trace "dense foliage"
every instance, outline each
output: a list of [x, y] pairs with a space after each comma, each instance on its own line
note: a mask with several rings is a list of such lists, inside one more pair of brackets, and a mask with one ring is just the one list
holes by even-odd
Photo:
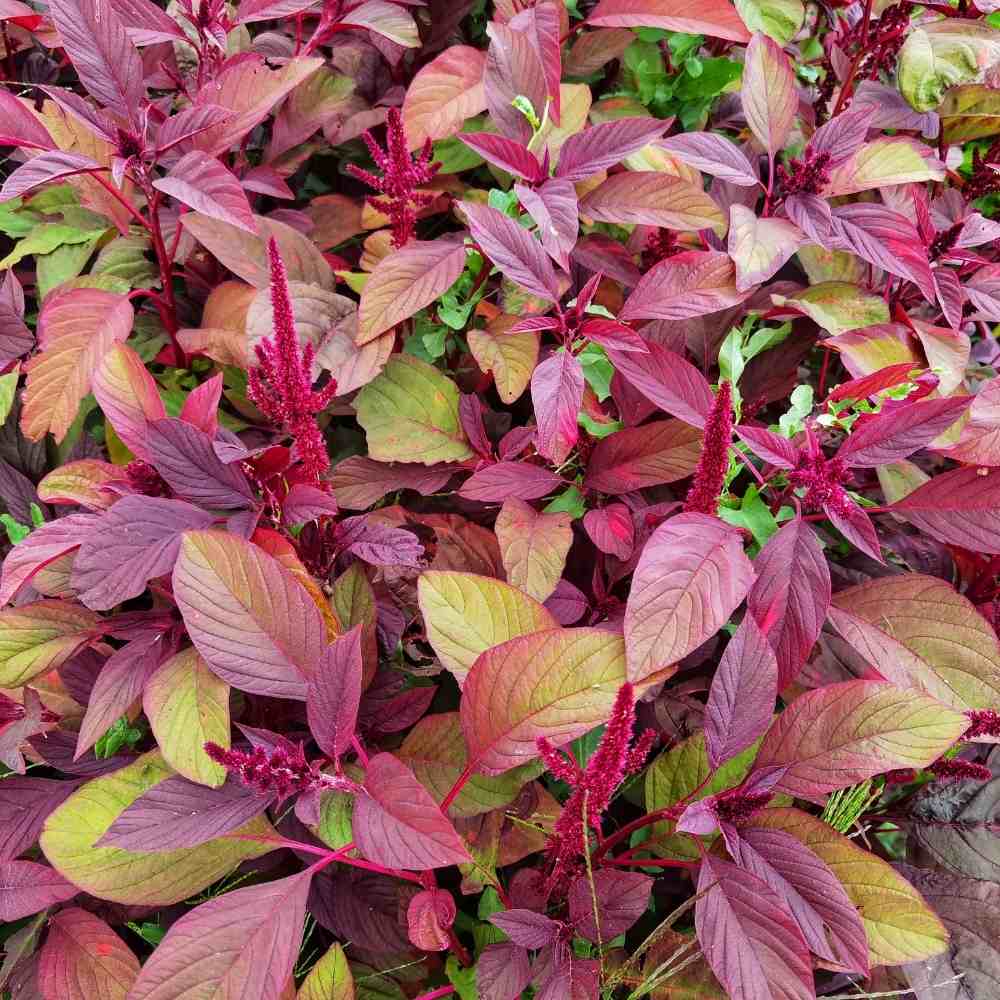
[[914, 995], [920, 1000], [996, 1000], [1000, 976], [1000, 346], [1000, 11], [992, 0], [929, 3], [772, 0], [177, 0], [0, 0], [0, 280], [0, 519], [6, 531], [0, 600], [0, 995], [28, 1000], [474, 1000], [713, 1000]]

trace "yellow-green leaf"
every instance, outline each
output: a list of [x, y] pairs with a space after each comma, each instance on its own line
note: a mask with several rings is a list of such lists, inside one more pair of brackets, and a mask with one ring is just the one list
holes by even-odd
[[415, 462], [429, 465], [445, 461], [461, 461], [473, 455], [460, 421], [458, 411], [459, 392], [456, 384], [435, 367], [404, 352], [391, 358], [382, 373], [360, 391], [355, 401], [358, 421], [366, 432], [370, 457], [377, 461]]
[[783, 47], [798, 33], [802, 26], [805, 14], [805, 9], [802, 0], [735, 0], [735, 6], [747, 28], [752, 32], [758, 31], [767, 35]]
[[80, 649], [99, 634], [99, 616], [81, 605], [61, 600], [43, 600], [0, 612], [0, 688], [13, 688], [22, 686], [36, 677], [64, 663]]
[[[105, 900], [135, 905], [163, 906], [186, 899], [227, 874], [244, 861], [272, 851], [273, 845], [224, 837], [196, 847], [156, 853], [136, 853], [114, 847], [93, 847], [128, 805], [173, 773], [157, 751], [152, 751], [120, 770], [89, 781], [47, 817], [39, 842], [48, 861], [64, 877], [86, 892]], [[241, 828], [240, 832], [263, 837], [275, 836], [271, 825], [262, 815]]]
[[501, 554], [508, 581], [538, 601], [545, 601], [554, 591], [562, 575], [573, 538], [571, 515], [563, 512], [539, 513], [524, 501], [511, 496], [504, 503], [497, 517], [494, 529], [500, 545]]
[[537, 331], [507, 332], [519, 317], [502, 315], [482, 330], [469, 329], [466, 334], [470, 351], [483, 372], [492, 372], [499, 397], [507, 404], [515, 402], [527, 387], [539, 356], [540, 335]]
[[842, 883], [851, 901], [858, 907], [869, 941], [870, 958], [873, 965], [892, 965], [921, 960], [944, 951], [948, 942], [948, 931], [916, 890], [886, 862], [859, 846], [820, 820], [795, 808], [771, 808], [758, 813], [752, 820], [754, 826], [781, 830], [795, 837], [824, 861]]
[[941, 121], [944, 142], [949, 145], [961, 145], [970, 140], [992, 136], [1000, 133], [1000, 91], [983, 85], [972, 84], [953, 88], [946, 95], [938, 111]]
[[854, 329], [889, 322], [888, 308], [884, 298], [851, 283], [835, 281], [827, 281], [807, 288], [791, 296], [773, 294], [772, 299], [776, 305], [795, 308], [811, 318], [824, 329], [834, 335]]
[[431, 570], [422, 574], [418, 582], [418, 599], [428, 639], [444, 666], [452, 672], [461, 685], [478, 657], [487, 649], [516, 637], [556, 627], [559, 623], [541, 604], [513, 586], [493, 578], [465, 572]]
[[943, 180], [945, 175], [944, 166], [929, 147], [913, 139], [902, 137], [882, 137], [865, 144], [850, 158], [831, 173], [830, 181], [823, 194], [828, 197], [851, 194], [901, 184]]
[[312, 968], [297, 993], [297, 1000], [355, 1000], [354, 980], [341, 943], [334, 943]]
[[147, 684], [143, 693], [143, 707], [164, 758], [172, 768], [193, 782], [219, 788], [224, 783], [226, 775], [225, 768], [210, 759], [204, 749], [204, 744], [211, 741], [228, 749], [230, 740], [229, 686], [214, 674], [194, 648], [190, 647], [179, 652], [159, 668]]

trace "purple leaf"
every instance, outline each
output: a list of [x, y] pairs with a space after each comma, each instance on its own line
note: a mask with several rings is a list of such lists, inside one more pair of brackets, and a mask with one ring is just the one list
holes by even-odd
[[91, 748], [113, 723], [129, 709], [141, 696], [147, 680], [174, 651], [174, 643], [169, 633], [152, 632], [144, 636], [133, 640], [111, 655], [103, 666], [94, 685], [85, 715], [81, 723], [74, 759], [78, 759]]
[[738, 291], [735, 284], [735, 267], [727, 254], [713, 251], [686, 251], [659, 262], [643, 275], [618, 315], [619, 320], [626, 322], [641, 319], [681, 320], [716, 312], [741, 303], [747, 295]]
[[78, 513], [43, 524], [10, 550], [4, 560], [2, 582], [0, 586], [0, 606], [8, 604], [24, 586], [28, 584], [36, 573], [55, 560], [79, 547], [100, 519], [96, 514]]
[[349, 747], [354, 736], [362, 688], [363, 667], [361, 641], [363, 625], [357, 624], [350, 631], [339, 637], [328, 647], [309, 684], [306, 705], [310, 730], [319, 746], [331, 760], [338, 760]]
[[835, 239], [832, 210], [828, 202], [817, 195], [804, 193], [789, 196], [785, 201], [784, 208], [787, 215], [809, 239], [825, 249], [832, 249], [835, 245]]
[[[578, 935], [594, 943], [608, 942], [619, 935], [627, 932], [646, 910], [654, 879], [639, 872], [606, 870], [593, 873], [593, 892], [589, 878], [582, 876], [576, 879], [570, 887], [568, 895], [569, 919]], [[598, 923], [595, 923], [595, 897]]]
[[145, 95], [143, 65], [139, 54], [129, 38], [124, 25], [108, 0], [51, 0], [49, 11], [67, 54], [90, 95], [106, 107], [131, 122], [138, 122]]
[[218, 410], [223, 388], [223, 377], [220, 373], [202, 383], [189, 393], [182, 406], [179, 416], [182, 421], [193, 425], [214, 439], [218, 431]]
[[148, 45], [160, 42], [169, 42], [186, 39], [184, 32], [177, 23], [151, 0], [113, 0], [113, 5], [133, 42], [138, 45]]
[[649, 347], [646, 341], [630, 327], [614, 320], [594, 317], [586, 319], [580, 327], [581, 335], [609, 350], [617, 350], [623, 353], [636, 353], [645, 354], [649, 353]]
[[267, 808], [269, 799], [244, 786], [238, 779], [230, 776], [220, 788], [212, 788], [194, 783], [179, 775], [173, 775], [150, 789], [125, 808], [93, 847], [110, 847], [139, 852], [159, 852], [199, 846], [240, 828]]
[[833, 117], [815, 131], [808, 144], [809, 151], [814, 154], [827, 153], [830, 157], [830, 168], [838, 166], [852, 157], [862, 146], [872, 125], [875, 109], [869, 105], [854, 106], [858, 103], [854, 102], [851, 107]]
[[329, 476], [327, 482], [337, 501], [343, 507], [354, 510], [370, 507], [389, 493], [410, 488], [425, 496], [438, 492], [461, 467], [442, 464], [427, 466], [405, 463], [385, 463], [376, 461], [364, 456], [352, 456], [337, 464]]
[[28, 861], [0, 861], [0, 922], [9, 923], [34, 914], [54, 904], [71, 899], [81, 891], [52, 869], [44, 865]]
[[615, 503], [601, 508], [590, 509], [585, 515], [583, 521], [584, 527], [589, 537], [600, 551], [613, 555], [623, 562], [629, 559], [633, 551], [635, 539], [635, 531], [632, 513], [625, 504]]
[[47, 150], [53, 150], [56, 144], [41, 121], [29, 110], [29, 103], [3, 88], [0, 92], [0, 145]]
[[728, 994], [741, 1000], [811, 1000], [815, 995], [812, 967], [803, 937], [781, 897], [762, 880], [725, 861], [708, 855], [703, 857], [697, 886], [700, 896], [695, 909], [695, 928], [705, 959]]
[[541, 182], [545, 176], [536, 157], [521, 143], [501, 135], [490, 133], [462, 133], [458, 137], [464, 144], [475, 151], [488, 162], [513, 175], [533, 183]]
[[713, 678], [706, 707], [704, 731], [707, 755], [710, 766], [715, 769], [751, 745], [766, 731], [772, 719], [778, 692], [778, 666], [774, 651], [749, 613], [728, 644]]
[[967, 466], [939, 474], [894, 504], [891, 510], [939, 541], [976, 551], [1000, 555], [1000, 469], [992, 469], [984, 476], [978, 467]]
[[466, 480], [458, 493], [465, 499], [483, 502], [501, 502], [510, 497], [526, 500], [536, 499], [551, 493], [563, 484], [561, 478], [545, 467], [517, 461], [504, 461], [483, 467]]
[[43, 184], [65, 177], [88, 171], [100, 169], [100, 165], [90, 158], [79, 154], [57, 151], [41, 153], [17, 168], [7, 177], [0, 192], [0, 203], [14, 199]]
[[669, 122], [649, 117], [632, 117], [619, 119], [598, 124], [569, 136], [562, 147], [556, 172], [557, 177], [574, 182], [584, 180], [620, 162], [628, 156], [642, 149], [661, 136], [668, 126]]
[[799, 449], [790, 440], [764, 428], [741, 425], [736, 428], [737, 434], [750, 448], [755, 454], [777, 468], [789, 470], [793, 469], [798, 465]]
[[649, 342], [647, 355], [611, 349], [608, 354], [616, 370], [644, 396], [662, 410], [696, 427], [702, 427], [715, 399], [708, 381], [696, 368], [679, 355], [656, 343]]
[[382, 523], [366, 515], [343, 519], [337, 526], [337, 543], [343, 550], [373, 565], [390, 565], [420, 567], [424, 564], [423, 546], [412, 532]]
[[74, 561], [71, 579], [81, 601], [93, 610], [107, 610], [144, 592], [149, 581], [172, 572], [179, 551], [181, 534], [186, 530], [210, 527], [214, 516], [184, 501], [142, 496], [126, 496], [119, 500], [105, 513], [94, 517], [95, 522]]
[[757, 174], [744, 153], [736, 144], [718, 133], [702, 132], [690, 132], [668, 137], [657, 142], [656, 146], [674, 155], [696, 169], [732, 184], [743, 187], [751, 187], [760, 183]]
[[531, 980], [531, 972], [527, 950], [509, 941], [487, 945], [482, 951], [476, 964], [476, 979], [480, 1000], [518, 1000]]
[[236, 116], [234, 112], [220, 105], [204, 104], [185, 108], [169, 118], [161, 124], [157, 133], [157, 152], [162, 154], [177, 144], [202, 132], [230, 121]]
[[862, 508], [849, 499], [845, 504], [836, 506], [830, 503], [823, 504], [824, 512], [831, 522], [844, 536], [852, 544], [878, 562], [884, 562], [877, 533], [869, 516]]
[[186, 499], [210, 508], [237, 509], [253, 506], [253, 492], [247, 479], [237, 466], [224, 464], [215, 453], [209, 436], [194, 426], [174, 418], [152, 421], [148, 426], [148, 447], [152, 464], [175, 492]]
[[542, 2], [520, 9], [508, 22], [511, 28], [523, 32], [534, 49], [541, 65], [546, 87], [546, 96], [550, 118], [556, 125], [560, 124], [562, 66], [561, 62], [562, 32], [561, 10], [554, 2]]
[[410, 941], [417, 947], [429, 951], [447, 951], [451, 943], [449, 931], [453, 924], [457, 913], [456, 903], [450, 891], [438, 889], [421, 891], [410, 900], [407, 910], [407, 922]]
[[460, 201], [459, 206], [468, 218], [471, 235], [487, 256], [505, 276], [532, 294], [554, 303], [559, 297], [559, 284], [555, 270], [540, 243], [515, 221], [492, 207]]
[[7, 302], [0, 299], [0, 365], [6, 366], [18, 359], [31, 350], [35, 343], [34, 335], [24, 322], [21, 311], [15, 309]]
[[920, 400], [886, 410], [855, 425], [850, 435], [837, 452], [837, 458], [844, 459], [851, 467], [872, 468], [897, 461], [928, 445], [963, 415], [975, 397], [950, 397], [941, 399]]
[[12, 771], [23, 775], [26, 771], [26, 765], [21, 752], [21, 746], [23, 742], [52, 730], [53, 724], [42, 705], [38, 693], [33, 688], [25, 687], [23, 691], [23, 705], [24, 713], [20, 719], [16, 719], [0, 727], [0, 762]]
[[635, 570], [624, 619], [628, 679], [634, 683], [675, 664], [716, 633], [747, 594], [754, 579], [754, 569], [744, 554], [741, 534], [714, 517], [688, 512], [669, 519], [658, 527], [647, 541]]
[[79, 783], [74, 781], [60, 781], [40, 778], [8, 776], [0, 784], [0, 861], [11, 861], [32, 847], [36, 842], [47, 816], [79, 787]]
[[559, 933], [561, 927], [560, 923], [542, 914], [526, 909], [510, 909], [490, 915], [489, 921], [505, 933], [516, 945], [533, 950], [540, 949], [554, 942]]
[[315, 520], [320, 517], [335, 515], [338, 511], [338, 505], [331, 493], [312, 485], [297, 482], [291, 488], [282, 503], [282, 513], [289, 524], [296, 525]]
[[463, 841], [431, 796], [406, 765], [389, 753], [380, 753], [370, 759], [366, 769], [364, 790], [356, 796], [353, 818], [354, 841], [367, 859], [383, 866], [420, 871], [470, 862], [471, 857]]
[[171, 169], [168, 175], [154, 180], [153, 187], [169, 195], [183, 204], [207, 216], [235, 226], [249, 233], [257, 233], [254, 216], [240, 181], [218, 160], [199, 150], [192, 150], [184, 155]]
[[819, 857], [797, 839], [784, 831], [752, 826], [739, 827], [737, 836], [726, 841], [736, 864], [768, 884], [784, 901], [795, 919], [810, 950], [823, 959], [841, 964], [865, 976], [869, 974], [868, 940], [860, 915], [837, 877]]
[[490, 39], [483, 76], [485, 100], [491, 121], [496, 125], [500, 133], [525, 145], [532, 139], [532, 129], [525, 117], [512, 103], [520, 95], [529, 99], [540, 121], [543, 114], [548, 91], [545, 73], [537, 48], [530, 40], [527, 33], [493, 21], [486, 29]]
[[545, 251], [565, 270], [569, 271], [569, 253], [577, 242], [579, 224], [578, 213], [578, 201], [575, 189], [571, 182], [562, 178], [552, 178], [537, 188], [533, 189], [515, 182], [514, 189], [521, 203], [538, 225], [538, 234]]
[[578, 415], [583, 402], [584, 380], [581, 364], [569, 351], [561, 351], [554, 354], [536, 367], [531, 378], [531, 394], [537, 425], [537, 449], [540, 455], [557, 465], [564, 463], [579, 437]]
[[217, 1000], [271, 1000], [280, 996], [291, 976], [300, 945], [312, 872], [312, 868], [285, 878], [237, 889], [203, 902], [176, 921], [143, 967], [128, 996], [130, 1000], [164, 1000], [169, 997], [211, 996]]
[[754, 562], [757, 579], [748, 596], [747, 608], [775, 652], [778, 668], [778, 691], [783, 690], [797, 675], [811, 652], [822, 629], [831, 601], [830, 573], [822, 547], [811, 527], [799, 517], [784, 526], [768, 541]]
[[628, 427], [598, 441], [590, 456], [583, 484], [588, 488], [615, 495], [625, 494], [635, 490], [670, 483], [688, 476], [695, 470], [701, 450], [702, 436], [698, 430], [678, 420], [660, 420], [637, 427]]

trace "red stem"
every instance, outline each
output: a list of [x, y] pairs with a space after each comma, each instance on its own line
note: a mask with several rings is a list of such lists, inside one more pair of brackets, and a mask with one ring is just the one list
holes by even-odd
[[453, 994], [457, 991], [454, 986], [444, 986], [430, 992], [423, 994], [415, 1000], [436, 1000], [436, 998], [445, 997]]
[[868, 36], [873, 4], [873, 0], [865, 0], [864, 17], [860, 44], [859, 49], [852, 62], [837, 99], [831, 118], [835, 117], [843, 108], [848, 96], [852, 93], [855, 76], [862, 60], [868, 52]]
[[158, 215], [159, 194], [149, 184], [147, 194], [149, 202], [150, 230], [154, 252], [158, 262], [165, 308], [161, 313], [161, 317], [172, 345], [175, 365], [179, 368], [187, 368], [187, 357], [177, 338], [178, 325], [176, 301], [172, 281], [172, 260], [166, 248]]
[[459, 793], [475, 772], [475, 761], [468, 763], [440, 804], [441, 811], [445, 814]]

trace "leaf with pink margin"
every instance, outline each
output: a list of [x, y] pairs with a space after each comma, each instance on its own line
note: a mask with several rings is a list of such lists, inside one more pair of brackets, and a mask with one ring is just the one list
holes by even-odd
[[543, 246], [552, 259], [565, 270], [569, 271], [569, 253], [576, 244], [578, 236], [578, 201], [574, 184], [561, 178], [551, 178], [535, 189], [515, 182], [514, 189], [521, 203], [537, 224], [539, 237]]
[[577, 419], [582, 403], [585, 383], [582, 368], [577, 358], [566, 350], [554, 354], [536, 367], [531, 378], [531, 394], [537, 425], [537, 451], [557, 466], [564, 462], [579, 438], [579, 425]]
[[312, 873], [312, 868], [282, 879], [236, 889], [200, 904], [176, 921], [141, 970], [127, 1000], [164, 1000], [186, 996], [210, 996], [215, 1000], [272, 1000], [280, 995], [291, 975], [300, 946]]
[[538, 158], [523, 145], [515, 140], [493, 133], [463, 133], [458, 136], [459, 140], [491, 164], [515, 176], [531, 182], [541, 182], [544, 178]]
[[736, 836], [726, 841], [736, 864], [765, 882], [785, 901], [810, 950], [823, 960], [838, 963], [865, 976], [869, 974], [868, 940], [859, 913], [839, 880], [825, 863], [797, 839], [784, 831], [750, 826], [739, 826]]
[[622, 224], [643, 224], [685, 231], [712, 229], [721, 234], [725, 233], [727, 222], [719, 206], [710, 195], [697, 186], [681, 178], [657, 171], [628, 171], [611, 175], [580, 200], [580, 213], [602, 222]]
[[101, 619], [88, 609], [64, 600], [47, 599], [0, 611], [0, 688], [16, 688], [28, 683], [35, 677], [58, 667], [101, 634]]
[[174, 595], [192, 641], [213, 672], [232, 686], [251, 693], [305, 700], [309, 678], [324, 655], [326, 631], [319, 609], [306, 589], [276, 560], [251, 543], [219, 531], [197, 531], [185, 533], [173, 575]]
[[125, 1000], [139, 973], [139, 961], [118, 935], [99, 917], [78, 907], [70, 907], [55, 914], [49, 921], [47, 938], [38, 959], [37, 982], [40, 996], [46, 1000]]
[[167, 416], [155, 382], [138, 355], [125, 344], [117, 344], [101, 360], [94, 375], [92, 389], [98, 404], [119, 437], [138, 458], [150, 462], [151, 456], [147, 442], [148, 425]]
[[798, 517], [784, 525], [766, 544], [753, 562], [757, 578], [747, 598], [747, 608], [774, 651], [777, 659], [779, 692], [793, 681], [808, 658], [822, 630], [831, 601], [831, 582], [829, 569], [821, 544], [808, 524]]
[[366, 768], [363, 791], [356, 796], [352, 824], [354, 842], [367, 860], [387, 867], [422, 871], [470, 862], [471, 857], [464, 842], [428, 792], [419, 782], [408, 767], [390, 753], [380, 753], [371, 758]]
[[218, 407], [222, 396], [223, 384], [223, 375], [219, 373], [197, 386], [185, 399], [179, 415], [181, 420], [191, 424], [213, 438], [218, 430]]
[[714, 132], [688, 132], [658, 140], [656, 147], [665, 150], [696, 169], [732, 184], [743, 187], [752, 187], [760, 183], [755, 170], [739, 146], [724, 136]]
[[363, 669], [361, 639], [363, 626], [359, 623], [328, 646], [310, 681], [306, 700], [307, 714], [310, 730], [321, 750], [332, 760], [338, 760], [350, 746], [355, 731], [363, 681]]
[[773, 161], [775, 156], [785, 145], [793, 127], [798, 107], [798, 95], [794, 69], [789, 58], [777, 43], [764, 34], [755, 33], [746, 51], [741, 93], [742, 103], [747, 122], [751, 130]]
[[645, 354], [649, 353], [649, 347], [644, 338], [630, 327], [617, 321], [599, 317], [589, 317], [579, 326], [579, 334], [602, 346], [607, 350], [617, 350], [623, 353], [636, 353]]
[[629, 930], [647, 909], [653, 882], [652, 878], [639, 872], [619, 871], [607, 869], [594, 872], [592, 881], [586, 877], [579, 877], [571, 884], [568, 895], [569, 918], [576, 933], [592, 943], [608, 942]]
[[704, 731], [708, 762], [714, 770], [756, 742], [764, 733], [772, 721], [778, 690], [778, 665], [774, 652], [752, 616], [748, 613], [728, 644], [713, 677], [706, 706]]
[[707, 855], [702, 860], [697, 887], [699, 895], [695, 908], [695, 926], [698, 939], [707, 962], [729, 995], [744, 1000], [810, 1000], [816, 996], [812, 967], [806, 944], [783, 899], [761, 879], [726, 861]]
[[735, 282], [735, 268], [728, 254], [711, 251], [686, 251], [658, 263], [645, 273], [629, 296], [618, 317], [623, 322], [645, 319], [683, 320], [720, 311], [741, 303], [747, 296], [738, 291]]
[[235, 831], [264, 812], [271, 799], [244, 786], [236, 777], [230, 776], [220, 788], [211, 788], [194, 783], [179, 775], [172, 775], [145, 792], [121, 812], [94, 846], [99, 847], [114, 847], [132, 852], [162, 852], [195, 847]]
[[336, 515], [339, 509], [335, 499], [329, 492], [318, 487], [303, 483], [296, 483], [289, 491], [282, 503], [282, 513], [289, 524], [300, 524], [315, 520], [320, 517]]
[[214, 450], [212, 439], [197, 427], [175, 418], [166, 418], [149, 423], [147, 431], [146, 441], [152, 463], [163, 478], [178, 495], [206, 507], [231, 510], [252, 507], [254, 503], [253, 491], [245, 475], [236, 464], [228, 465], [221, 461]]
[[679, 420], [660, 420], [637, 427], [624, 428], [598, 441], [591, 454], [584, 480], [584, 486], [605, 493], [619, 495], [643, 488], [666, 484], [685, 478], [694, 472], [701, 453], [702, 436], [699, 430]]
[[448, 236], [431, 242], [415, 241], [383, 258], [369, 277], [362, 293], [358, 316], [357, 344], [364, 345], [434, 301], [454, 284], [461, 274], [465, 263], [465, 248], [461, 242]]
[[926, 766], [946, 751], [968, 729], [969, 721], [964, 715], [927, 696], [880, 681], [853, 680], [807, 692], [788, 705], [772, 724], [759, 750], [755, 766], [788, 765], [788, 769], [776, 789], [812, 801], [822, 800], [824, 795], [894, 769]]
[[11, 860], [0, 863], [0, 921], [10, 923], [39, 912], [54, 904], [71, 899], [81, 891], [50, 867], [30, 861]]
[[77, 415], [80, 403], [91, 389], [93, 375], [106, 353], [129, 336], [132, 329], [134, 309], [126, 296], [95, 288], [80, 287], [51, 293], [43, 304], [38, 321], [38, 345], [40, 349], [25, 365], [27, 379], [21, 414], [21, 430], [30, 440], [39, 440], [50, 431], [58, 442], [66, 435]]
[[121, 19], [130, 38], [138, 46], [187, 39], [179, 24], [151, 0], [113, 0], [113, 6]]
[[79, 547], [99, 520], [95, 514], [77, 513], [43, 524], [10, 550], [4, 560], [2, 582], [0, 586], [0, 606], [8, 604], [33, 577], [48, 564], [73, 551]]
[[668, 124], [664, 120], [649, 117], [629, 117], [600, 123], [568, 137], [561, 150], [556, 173], [557, 178], [575, 182], [587, 179], [615, 165], [661, 137]]
[[837, 458], [845, 460], [849, 467], [873, 468], [905, 458], [928, 445], [961, 417], [973, 401], [973, 397], [947, 397], [942, 399], [919, 400], [887, 409], [854, 425], [850, 435], [837, 451]]
[[39, 186], [66, 177], [101, 169], [101, 165], [89, 157], [78, 154], [55, 150], [39, 154], [17, 168], [7, 177], [0, 192], [0, 204], [19, 197]]
[[410, 83], [403, 102], [402, 116], [410, 150], [420, 148], [426, 139], [436, 140], [446, 138], [459, 132], [465, 121], [487, 108], [482, 81], [486, 54], [473, 46], [455, 45], [446, 49], [419, 70]]
[[0, 145], [47, 150], [53, 150], [57, 146], [43, 124], [30, 108], [28, 103], [7, 90], [0, 90]]
[[467, 479], [458, 492], [463, 498], [483, 502], [501, 502], [510, 497], [526, 500], [537, 499], [551, 493], [563, 485], [562, 479], [546, 467], [518, 461], [507, 461], [485, 466]]
[[145, 95], [144, 74], [141, 57], [129, 38], [122, 22], [109, 0], [52, 0], [49, 12], [68, 56], [90, 95], [103, 105], [130, 121], [137, 121]]
[[728, 238], [728, 252], [736, 267], [736, 287], [739, 292], [745, 292], [772, 277], [794, 255], [803, 239], [803, 235], [797, 226], [787, 220], [775, 218], [759, 218], [754, 212], [742, 205], [734, 203], [730, 208], [730, 226]]
[[143, 593], [149, 581], [171, 573], [178, 554], [182, 532], [191, 529], [207, 528], [214, 522], [214, 516], [184, 501], [144, 496], [124, 496], [108, 511], [96, 519], [74, 562], [71, 579], [81, 602], [93, 610], [108, 610]]
[[749, 41], [750, 35], [736, 9], [728, 3], [719, 3], [710, 7], [698, 0], [602, 0], [586, 20], [589, 25], [607, 27], [653, 27], [690, 34], [700, 34], [742, 43]]
[[585, 515], [583, 520], [584, 528], [593, 543], [600, 551], [614, 556], [624, 562], [630, 558], [634, 548], [635, 532], [633, 513], [624, 503], [613, 503], [600, 508], [589, 510]]
[[472, 237], [497, 268], [510, 280], [532, 294], [551, 302], [557, 301], [559, 296], [559, 283], [553, 266], [538, 240], [516, 222], [496, 209], [486, 205], [478, 205], [468, 202], [460, 202], [459, 206], [467, 218]]
[[407, 922], [410, 941], [417, 947], [429, 951], [447, 951], [451, 942], [449, 931], [453, 924], [457, 913], [456, 903], [450, 891], [438, 889], [421, 891], [410, 900], [407, 910]]
[[566, 560], [573, 538], [571, 518], [566, 512], [538, 513], [527, 503], [514, 497], [509, 497], [504, 501], [495, 523], [494, 530], [499, 544], [508, 582], [539, 602], [544, 602], [553, 592], [565, 568]]
[[153, 187], [203, 215], [223, 221], [251, 233], [257, 233], [253, 213], [239, 179], [217, 159], [199, 150], [191, 150], [183, 155], [171, 168], [167, 175], [153, 180]]
[[460, 711], [470, 762], [486, 774], [496, 775], [538, 757], [537, 739], [543, 737], [559, 747], [608, 720], [617, 692], [626, 679], [624, 645], [621, 636], [598, 628], [549, 629], [524, 635], [487, 649], [479, 656], [465, 680]]
[[635, 683], [676, 664], [719, 630], [748, 593], [755, 577], [753, 566], [744, 554], [741, 533], [707, 514], [687, 513], [675, 516], [659, 526], [648, 539], [635, 570], [625, 613], [624, 631], [628, 663], [628, 679]]
[[476, 964], [476, 980], [479, 991], [480, 1000], [516, 1000], [531, 981], [531, 971], [527, 950], [509, 941], [488, 945], [482, 950]]
[[678, 354], [654, 342], [649, 342], [647, 355], [613, 349], [607, 352], [617, 372], [658, 408], [695, 427], [702, 428], [714, 402], [714, 395], [709, 384], [700, 371]]
[[112, 654], [103, 665], [94, 685], [85, 714], [81, 722], [73, 761], [79, 760], [130, 707], [140, 699], [146, 683], [163, 662], [176, 651], [176, 643], [168, 633], [152, 632], [132, 640]]

